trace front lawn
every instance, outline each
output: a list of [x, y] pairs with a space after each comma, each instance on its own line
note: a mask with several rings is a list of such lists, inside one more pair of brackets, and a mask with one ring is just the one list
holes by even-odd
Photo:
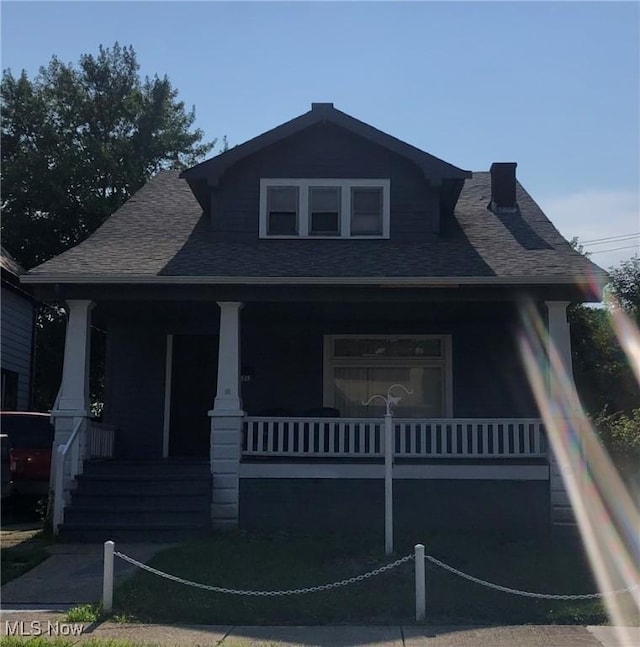
[[[414, 570], [412, 561], [381, 575], [341, 588], [306, 595], [260, 598], [214, 593], [179, 584], [140, 570], [115, 591], [114, 610], [144, 622], [168, 622], [202, 624], [363, 624], [413, 623], [414, 619]], [[396, 541], [397, 555], [389, 560], [382, 554], [382, 538], [352, 539], [333, 537], [296, 538], [285, 536], [258, 536], [239, 532], [231, 534], [215, 534], [201, 540], [162, 552], [153, 558], [150, 565], [160, 570], [194, 581], [230, 588], [260, 590], [300, 588], [337, 581], [367, 572], [412, 551], [413, 542], [407, 539]], [[470, 574], [508, 587], [546, 593], [589, 593], [597, 590], [580, 551], [569, 545], [552, 547], [545, 541], [512, 540], [504, 537], [460, 533], [432, 535], [426, 547], [426, 552]], [[427, 624], [566, 623], [595, 624], [607, 622], [603, 607], [598, 601], [550, 601], [519, 597], [488, 589], [461, 579], [427, 563]]]

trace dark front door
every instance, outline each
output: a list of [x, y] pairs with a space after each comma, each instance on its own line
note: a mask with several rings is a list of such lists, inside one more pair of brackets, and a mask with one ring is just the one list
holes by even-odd
[[174, 335], [173, 341], [169, 446], [169, 455], [173, 457], [184, 456], [208, 457], [210, 444], [210, 419], [207, 412], [213, 408], [216, 391], [218, 346], [218, 335]]

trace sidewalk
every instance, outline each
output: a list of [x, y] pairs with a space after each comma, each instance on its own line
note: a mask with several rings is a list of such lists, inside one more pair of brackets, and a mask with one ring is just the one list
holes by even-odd
[[[107, 621], [84, 626], [81, 635], [72, 639], [81, 643], [92, 640], [125, 640], [147, 645], [190, 647], [385, 647], [637, 647], [640, 643], [640, 630], [636, 628], [634, 638], [628, 642], [618, 642], [613, 627], [592, 627], [557, 625], [536, 625], [493, 627], [339, 626], [306, 627], [190, 626], [129, 624]], [[58, 636], [64, 634], [64, 614], [20, 611], [1, 611], [0, 634], [4, 636], [21, 631], [24, 636], [58, 632]]]

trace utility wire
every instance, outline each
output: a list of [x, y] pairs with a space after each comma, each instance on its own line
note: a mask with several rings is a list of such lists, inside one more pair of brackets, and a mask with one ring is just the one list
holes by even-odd
[[596, 244], [608, 241], [616, 241], [614, 240], [636, 237], [640, 236], [640, 232], [637, 233], [627, 234], [595, 239], [584, 241], [579, 241], [580, 244]]
[[592, 251], [587, 252], [590, 254], [594, 254], [611, 252], [616, 251], [628, 249], [635, 249], [640, 251], [640, 246], [638, 245], [628, 245], [630, 246], [625, 246], [608, 249]]

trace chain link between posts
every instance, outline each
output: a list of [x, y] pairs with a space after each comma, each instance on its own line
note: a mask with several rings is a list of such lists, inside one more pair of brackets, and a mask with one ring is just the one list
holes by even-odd
[[[226, 594], [244, 596], [269, 597], [298, 595], [330, 590], [359, 582], [379, 575], [414, 559], [414, 554], [407, 555], [395, 561], [368, 572], [336, 582], [310, 587], [286, 590], [248, 590], [234, 589], [195, 582], [158, 570], [115, 550], [114, 555], [135, 566], [158, 576], [178, 583], [209, 591]], [[445, 563], [430, 555], [425, 555], [425, 560], [451, 573], [485, 587], [503, 592], [530, 598], [557, 600], [579, 600], [596, 599], [601, 597], [629, 592], [640, 587], [640, 585], [635, 585], [609, 592], [571, 595], [567, 594], [546, 594], [519, 590], [499, 585], [470, 575]]]
[[639, 587], [640, 585], [635, 585], [622, 589], [600, 593], [570, 595], [568, 594], [546, 594], [523, 591], [502, 586], [481, 579], [467, 574], [429, 555], [425, 555], [425, 559], [447, 571], [473, 582], [489, 588], [503, 592], [526, 597], [543, 599], [562, 600], [581, 600], [601, 598], [607, 595], [619, 594], [629, 592]]
[[289, 596], [325, 591], [359, 582], [381, 574], [415, 558], [413, 554], [407, 555], [395, 561], [363, 574], [332, 583], [298, 589], [269, 591], [261, 590], [255, 591], [234, 589], [204, 584], [187, 580], [174, 575], [168, 574], [151, 567], [120, 552], [114, 551], [114, 555], [142, 569], [166, 579], [190, 586], [214, 592], [234, 595], [264, 597]]

